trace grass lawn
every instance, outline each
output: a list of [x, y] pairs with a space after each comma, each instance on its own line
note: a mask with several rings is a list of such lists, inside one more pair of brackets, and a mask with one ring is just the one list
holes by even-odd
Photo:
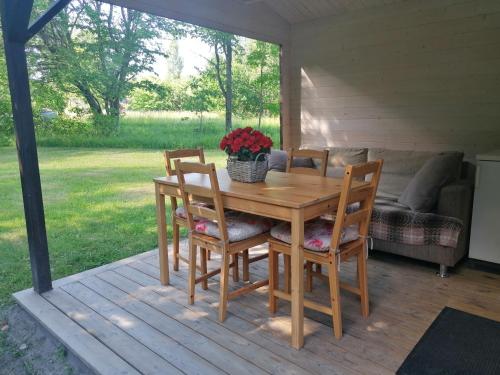
[[[138, 148], [148, 149], [183, 148], [190, 148], [202, 146], [207, 149], [217, 149], [221, 138], [225, 134], [224, 115], [213, 113], [205, 114], [202, 130], [198, 118], [194, 113], [178, 112], [129, 112], [121, 118], [119, 131], [114, 135], [107, 137], [95, 135], [60, 135], [38, 136], [38, 145], [43, 146], [76, 147]], [[280, 140], [279, 118], [263, 118], [261, 131], [273, 139], [275, 146], [279, 148]], [[257, 128], [257, 119], [243, 119], [233, 118], [233, 128], [250, 126]]]
[[[47, 148], [39, 147], [39, 154], [49, 247], [53, 279], [59, 278], [152, 249], [157, 245], [153, 177], [165, 174], [161, 151], [141, 150]], [[31, 278], [16, 150], [12, 147], [0, 148], [0, 266], [0, 306], [9, 303], [11, 293], [31, 286]], [[176, 130], [172, 132], [183, 146], [198, 144], [197, 139], [191, 132], [176, 134]], [[214, 162], [221, 166], [225, 161], [225, 155], [220, 151], [206, 151], [207, 162]], [[152, 141], [160, 135], [147, 135]]]

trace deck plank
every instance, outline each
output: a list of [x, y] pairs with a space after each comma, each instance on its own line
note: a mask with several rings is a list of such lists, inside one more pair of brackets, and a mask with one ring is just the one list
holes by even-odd
[[[305, 317], [305, 324], [304, 333], [307, 338], [304, 349], [317, 356], [338, 366], [341, 365], [363, 374], [388, 374], [393, 372], [384, 365], [394, 359], [399, 363], [397, 354], [391, 353], [391, 359], [387, 359], [388, 352], [368, 345], [360, 339], [346, 335], [339, 341], [333, 337], [332, 329]], [[262, 334], [288, 346], [290, 341], [291, 329], [291, 323], [289, 309], [273, 316], [269, 314], [267, 307], [267, 289], [263, 288], [253, 293], [231, 301], [228, 307], [228, 312], [237, 315], [256, 327], [262, 329]], [[196, 297], [198, 302], [201, 298], [211, 304], [216, 304], [218, 300], [218, 281], [215, 277], [208, 291], [198, 291]], [[187, 275], [182, 271], [186, 270], [180, 267], [180, 272], [175, 273], [172, 277], [171, 283], [181, 290], [185, 289]], [[128, 264], [132, 267], [140, 267], [156, 275], [157, 269], [145, 268], [145, 262], [139, 261]], [[351, 350], [347, 350], [340, 345], [341, 341], [351, 341]], [[379, 360], [381, 355], [385, 360], [380, 364], [373, 360], [374, 355]], [[377, 350], [376, 354], [370, 356], [370, 350]]]
[[[425, 322], [416, 327], [406, 325], [407, 317], [395, 318], [394, 312], [385, 315], [385, 309], [375, 309], [378, 314], [372, 315], [367, 319], [360, 319], [359, 311], [360, 307], [357, 297], [344, 292], [342, 296], [344, 328], [344, 336], [340, 341], [329, 335], [325, 337], [334, 345], [347, 346], [349, 350], [356, 348], [360, 349], [361, 356], [368, 354], [370, 350], [379, 351], [379, 344], [390, 345], [386, 335], [390, 335], [392, 339], [398, 338], [398, 343], [391, 348], [395, 353], [400, 352], [401, 356], [405, 357], [408, 349], [412, 348], [416, 339], [420, 337], [423, 331], [428, 326]], [[257, 307], [256, 317], [262, 317], [261, 309], [267, 309], [267, 289], [262, 287], [257, 293], [253, 293], [236, 301], [254, 311]], [[326, 283], [316, 283], [316, 293], [307, 296], [318, 302], [325, 303], [329, 293]], [[252, 264], [252, 275], [261, 278], [267, 276], [267, 268], [259, 263]], [[157, 269], [150, 272], [155, 277], [158, 273], [158, 261], [154, 258], [145, 259], [141, 261], [151, 265]], [[384, 330], [369, 328], [370, 323], [376, 318], [384, 321]], [[372, 329], [371, 333], [376, 331], [380, 334], [380, 338], [373, 333], [370, 337], [370, 342], [366, 342], [366, 329]], [[322, 317], [321, 322], [331, 319], [325, 315], [312, 313], [317, 317]], [[288, 311], [289, 304], [285, 302], [280, 302], [280, 312], [283, 307]], [[184, 272], [177, 273], [183, 280], [187, 277]], [[387, 357], [387, 347], [381, 354], [383, 358]], [[215, 283], [219, 280], [215, 276], [211, 281]], [[358, 337], [362, 340], [357, 342], [351, 340]], [[329, 329], [322, 324], [317, 328]], [[185, 266], [181, 264], [181, 270], [186, 272]], [[133, 267], [137, 263], [133, 262], [129, 264]], [[373, 344], [371, 349], [365, 345]], [[306, 322], [310, 325], [315, 323], [311, 321]], [[317, 285], [323, 286], [322, 291]], [[389, 304], [392, 308], [393, 301]], [[433, 319], [434, 315], [427, 319]], [[386, 296], [382, 295], [381, 300]], [[372, 312], [374, 307], [372, 302]], [[377, 339], [382, 341], [377, 343]], [[383, 362], [387, 363], [387, 358]]]
[[[254, 324], [247, 318], [243, 309], [239, 309], [237, 314], [231, 312], [223, 325], [242, 336], [262, 346], [267, 350], [276, 354], [312, 373], [319, 374], [329, 373], [334, 374], [373, 374], [373, 370], [368, 369], [364, 372], [356, 370], [356, 364], [351, 363], [351, 367], [347, 367], [340, 361], [342, 353], [333, 353], [330, 358], [318, 355], [316, 351], [305, 347], [299, 351], [292, 349], [289, 344], [289, 335], [285, 332], [281, 332], [281, 335], [276, 335], [276, 330], [270, 333], [273, 323], [268, 321], [268, 314], [261, 314], [266, 321], [262, 324]], [[199, 294], [194, 305], [188, 305], [185, 289], [185, 281], [181, 279], [175, 274], [171, 275], [171, 286], [165, 287], [160, 285], [159, 280], [143, 273], [137, 269], [128, 265], [114, 270], [132, 280], [136, 281], [142, 285], [153, 287], [156, 292], [161, 295], [183, 305], [187, 308], [201, 313], [205, 313], [210, 320], [217, 321], [217, 307], [218, 299], [212, 296], [213, 292]], [[383, 371], [379, 373], [391, 373], [388, 371]]]
[[84, 329], [98, 339], [143, 374], [158, 374], [167, 371], [173, 374], [181, 374], [181, 371], [140, 343], [123, 331], [63, 290], [58, 288], [44, 294], [45, 298], [76, 322]]
[[[237, 351], [233, 352], [218, 344], [226, 338], [220, 335], [210, 338], [213, 331], [206, 330], [209, 321], [199, 321], [200, 317], [187, 315], [185, 309], [169, 309], [170, 315], [163, 312], [174, 304], [170, 304], [160, 311], [137, 299], [127, 288], [127, 292], [122, 290], [127, 283], [126, 279], [114, 284], [104, 281], [107, 275], [99, 274], [101, 278], [91, 277], [81, 281], [86, 286], [107, 299], [171, 338], [197, 355], [209, 361], [215, 366], [228, 373], [238, 373], [245, 372], [251, 374], [264, 374], [269, 373], [237, 355]], [[205, 330], [207, 335], [200, 334]], [[185, 323], [180, 323], [179, 319]]]
[[15, 300], [47, 329], [50, 333], [56, 337], [74, 354], [78, 357], [92, 370], [97, 373], [105, 375], [134, 375], [141, 374], [137, 370], [85, 330], [55, 307], [42, 296], [37, 294], [32, 289], [28, 289], [14, 294]]
[[[357, 297], [348, 293], [341, 294], [345, 336], [337, 341], [332, 334], [330, 317], [306, 310], [305, 328], [306, 338], [304, 349], [297, 351], [289, 346], [290, 330], [289, 302], [280, 302], [277, 315], [271, 316], [268, 312], [267, 287], [230, 301], [228, 318], [221, 324], [218, 319], [219, 276], [210, 279], [207, 292], [197, 287], [195, 305], [187, 304], [187, 266], [181, 262], [179, 272], [171, 272], [171, 284], [163, 287], [159, 281], [158, 252], [154, 250], [101, 267], [55, 281], [54, 290], [40, 296], [29, 290], [16, 293], [15, 299], [97, 373], [108, 374], [221, 373], [262, 374], [393, 374], [443, 307], [447, 305], [496, 320], [500, 319], [500, 277], [479, 271], [460, 268], [448, 279], [435, 278], [432, 266], [402, 258], [387, 256], [369, 258], [370, 317], [362, 319]], [[267, 274], [267, 260], [251, 264], [250, 275], [252, 280], [265, 278]], [[317, 303], [328, 300], [328, 290], [325, 283], [317, 279], [312, 297]], [[342, 264], [342, 279], [353, 282], [357, 279], [354, 264]], [[215, 254], [208, 267], [218, 267], [220, 261]], [[230, 283], [232, 291], [245, 283]], [[180, 250], [186, 252], [184, 241]]]
[[[187, 374], [202, 374], [217, 375], [224, 372], [212, 365], [207, 361], [188, 350], [178, 343], [128, 312], [96, 293], [79, 282], [65, 285], [63, 289], [71, 295], [135, 339], [145, 347], [178, 369]], [[207, 340], [204, 340], [201, 345], [207, 344]]]
[[283, 358], [272, 353], [256, 343], [251, 341], [227, 328], [225, 324], [211, 320], [206, 312], [199, 312], [195, 310], [186, 308], [183, 304], [179, 303], [178, 297], [187, 298], [184, 294], [178, 292], [170, 287], [165, 287], [175, 292], [175, 297], [169, 298], [159, 295], [154, 291], [154, 287], [144, 286], [134, 281], [128, 279], [122, 275], [114, 272], [107, 272], [99, 275], [100, 278], [120, 288], [136, 298], [173, 317], [181, 322], [190, 326], [197, 331], [210, 337], [219, 344], [234, 352], [268, 372], [273, 373], [299, 374], [310, 373]]

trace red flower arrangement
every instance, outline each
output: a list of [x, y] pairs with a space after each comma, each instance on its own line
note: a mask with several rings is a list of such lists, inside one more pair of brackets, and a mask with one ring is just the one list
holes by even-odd
[[261, 132], [250, 127], [245, 128], [238, 128], [223, 137], [220, 143], [220, 149], [226, 152], [229, 156], [238, 157], [238, 160], [243, 161], [255, 161], [259, 154], [269, 154], [273, 143], [272, 139], [266, 136]]

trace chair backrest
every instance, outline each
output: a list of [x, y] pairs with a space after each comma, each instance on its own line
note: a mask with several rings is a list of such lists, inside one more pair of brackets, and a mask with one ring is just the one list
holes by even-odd
[[[228, 240], [228, 236], [224, 213], [224, 209], [215, 166], [213, 163], [207, 164], [188, 162], [183, 162], [177, 158], [174, 163], [177, 175], [189, 227], [191, 231], [195, 230], [194, 216], [212, 221], [217, 221], [220, 238], [225, 244]], [[186, 174], [198, 174], [196, 177], [200, 177], [199, 181], [209, 181], [209, 187], [186, 182]], [[197, 205], [193, 205], [193, 198], [206, 202], [214, 208]]]
[[[344, 229], [352, 225], [358, 225], [359, 235], [359, 239], [363, 241], [367, 237], [375, 198], [382, 168], [383, 160], [376, 161], [355, 165], [350, 165], [346, 166], [339, 203], [334, 226], [330, 247], [330, 251], [337, 251], [340, 247], [342, 234]], [[356, 189], [352, 189], [352, 184], [353, 180], [361, 180], [367, 180], [366, 186]], [[359, 208], [353, 212], [348, 212], [348, 206], [354, 203], [359, 203]], [[368, 182], [367, 176], [372, 175]]]
[[[287, 159], [286, 172], [289, 173], [306, 174], [313, 175], [326, 176], [326, 172], [328, 160], [329, 151], [327, 150], [298, 149], [290, 149], [287, 153]], [[294, 167], [294, 158], [309, 158], [319, 160], [321, 164], [320, 168]]]
[[[176, 174], [175, 165], [172, 164], [175, 160], [180, 159], [193, 158], [197, 158], [199, 162], [204, 164], [205, 162], [204, 152], [202, 148], [197, 149], [190, 149], [168, 150], [164, 150], [164, 157], [165, 165], [167, 176], [175, 176]], [[176, 197], [171, 197], [171, 208], [174, 213], [178, 206]]]
[[166, 172], [168, 176], [175, 176], [176, 174], [175, 167], [173, 168], [172, 162], [176, 159], [194, 158], [198, 158], [199, 163], [205, 164], [204, 150], [201, 148], [197, 149], [190, 149], [168, 150], [164, 150], [164, 157]]

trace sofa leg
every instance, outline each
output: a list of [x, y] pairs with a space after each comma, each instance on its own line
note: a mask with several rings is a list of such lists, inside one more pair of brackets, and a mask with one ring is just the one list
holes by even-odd
[[450, 277], [447, 271], [448, 271], [448, 267], [446, 265], [440, 264], [439, 268], [439, 272], [436, 273], [439, 277], [444, 278]]

